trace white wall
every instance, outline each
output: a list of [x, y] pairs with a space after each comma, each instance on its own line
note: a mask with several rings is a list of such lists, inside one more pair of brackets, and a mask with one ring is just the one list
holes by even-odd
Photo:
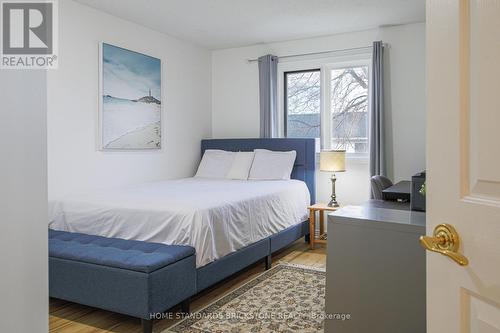
[[[69, 0], [59, 1], [59, 69], [50, 72], [48, 78], [48, 146], [49, 168], [49, 197], [101, 188], [120, 186], [140, 182], [182, 177], [192, 175], [200, 154], [200, 139], [211, 136], [210, 87], [211, 56], [209, 51], [96, 10]], [[124, 47], [162, 59], [164, 70], [162, 81], [163, 113], [162, 151], [128, 152], [103, 152], [96, 149], [98, 105], [98, 46], [101, 41]]]
[[[249, 64], [246, 60], [268, 53], [281, 55], [357, 47], [371, 45], [372, 41], [381, 39], [390, 45], [386, 53], [386, 105], [388, 172], [394, 180], [407, 179], [425, 167], [425, 57], [425, 24], [421, 23], [315, 38], [209, 52], [193, 45], [67, 0], [60, 3], [60, 68], [48, 74], [48, 109], [49, 197], [99, 188], [192, 175], [199, 157], [200, 139], [207, 137], [259, 137], [258, 71], [256, 63]], [[101, 40], [161, 58], [165, 69], [163, 81], [164, 113], [162, 150], [145, 152], [101, 152], [96, 149], [98, 94], [98, 45]], [[369, 197], [368, 162], [347, 161], [348, 172], [338, 175], [338, 195], [342, 203], [360, 203]], [[318, 172], [318, 200], [327, 201], [330, 191], [329, 175]]]
[[0, 165], [0, 221], [2, 229], [0, 233], [0, 265], [1, 269], [0, 284], [0, 332], [10, 332], [29, 333], [48, 332], [48, 291], [47, 206], [47, 166], [46, 143], [46, 72], [39, 70], [0, 70], [0, 153], [2, 157]]
[[[323, 37], [214, 51], [212, 55], [212, 130], [214, 138], [247, 137], [259, 137], [259, 127], [258, 64], [254, 63], [249, 64], [247, 60], [269, 53], [280, 55], [315, 52], [368, 46], [375, 40], [382, 40], [390, 45], [386, 53], [385, 79], [386, 95], [387, 147], [389, 176], [395, 180], [408, 179], [415, 173], [425, 169], [425, 23], [412, 24]], [[361, 203], [369, 197], [369, 174], [367, 161], [348, 161], [347, 166], [348, 171], [337, 175], [338, 179], [337, 193], [340, 201], [344, 204], [354, 204]], [[327, 201], [330, 191], [330, 175], [318, 172], [318, 200]]]

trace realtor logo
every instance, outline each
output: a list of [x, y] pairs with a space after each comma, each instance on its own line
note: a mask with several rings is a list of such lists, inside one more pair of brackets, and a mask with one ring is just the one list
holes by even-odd
[[57, 3], [53, 0], [45, 0], [40, 1], [29, 2], [11, 1], [3, 1], [1, 4], [2, 31], [1, 68], [24, 69], [44, 69], [57, 67]]

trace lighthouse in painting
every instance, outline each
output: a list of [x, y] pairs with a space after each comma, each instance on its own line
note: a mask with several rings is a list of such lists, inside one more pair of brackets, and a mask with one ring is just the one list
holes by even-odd
[[136, 102], [150, 103], [161, 104], [161, 102], [159, 100], [152, 96], [152, 93], [150, 88], [148, 91], [148, 96], [146, 96], [142, 97], [135, 101], [138, 101]]

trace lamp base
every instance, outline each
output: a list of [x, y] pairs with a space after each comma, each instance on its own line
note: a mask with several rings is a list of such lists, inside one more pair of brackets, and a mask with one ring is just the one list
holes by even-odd
[[335, 208], [339, 207], [339, 205], [337, 201], [333, 199], [328, 203], [328, 207], [331, 207]]
[[331, 200], [330, 201], [328, 204], [328, 207], [332, 207], [336, 208], [340, 206], [339, 205], [336, 199], [335, 187], [336, 179], [335, 173], [333, 173], [331, 178], [332, 188]]

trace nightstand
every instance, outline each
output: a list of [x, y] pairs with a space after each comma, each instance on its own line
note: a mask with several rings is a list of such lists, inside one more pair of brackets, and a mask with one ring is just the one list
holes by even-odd
[[[310, 214], [309, 225], [310, 233], [310, 249], [314, 249], [315, 243], [322, 244], [326, 244], [327, 240], [326, 235], [324, 228], [324, 218], [325, 212], [335, 211], [341, 208], [339, 207], [331, 207], [324, 203], [317, 203], [308, 207]], [[316, 216], [316, 212], [320, 213], [319, 214], [320, 230], [318, 239], [315, 236]]]

